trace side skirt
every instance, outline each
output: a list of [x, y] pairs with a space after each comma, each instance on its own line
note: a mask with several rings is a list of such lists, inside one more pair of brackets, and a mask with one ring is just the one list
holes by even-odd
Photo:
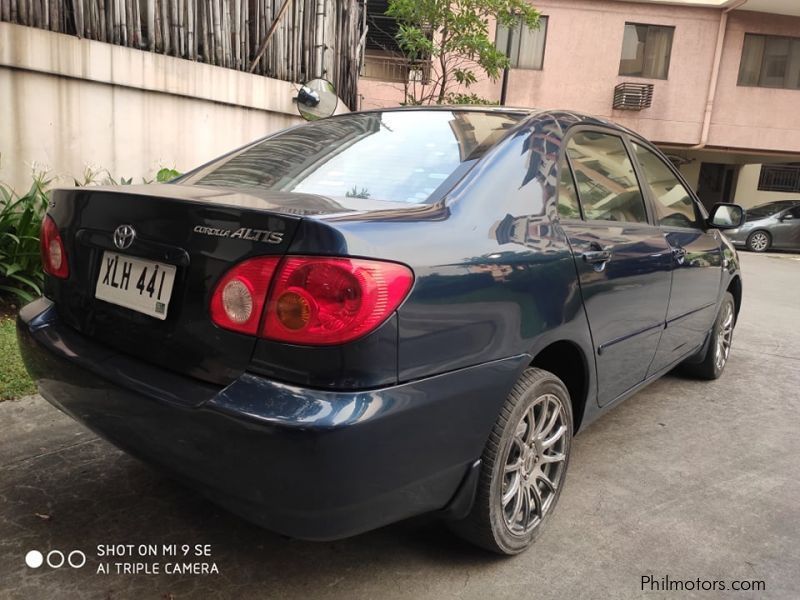
[[702, 351], [707, 345], [710, 338], [708, 335], [706, 341], [701, 345], [696, 347], [679, 358], [634, 386], [590, 415], [588, 420], [585, 420], [580, 429], [576, 434], [581, 432], [598, 418], [609, 410], [637, 393], [647, 386], [663, 376], [688, 358], [693, 356]]

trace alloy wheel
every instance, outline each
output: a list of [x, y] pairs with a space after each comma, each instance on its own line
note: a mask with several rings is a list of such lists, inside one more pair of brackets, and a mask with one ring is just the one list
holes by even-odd
[[571, 436], [567, 434], [569, 421], [562, 401], [554, 394], [545, 394], [536, 398], [520, 419], [506, 450], [503, 471], [502, 491], [500, 501], [505, 525], [512, 534], [523, 535], [534, 529], [542, 520], [553, 505], [564, 474]]
[[751, 249], [757, 252], [762, 252], [766, 250], [769, 244], [769, 240], [767, 235], [762, 232], [755, 232], [751, 237], [750, 241], [750, 245]]
[[717, 335], [715, 353], [715, 362], [717, 369], [721, 371], [724, 367], [726, 363], [731, 349], [734, 324], [734, 320], [733, 307], [730, 303], [726, 303], [723, 310], [720, 327]]

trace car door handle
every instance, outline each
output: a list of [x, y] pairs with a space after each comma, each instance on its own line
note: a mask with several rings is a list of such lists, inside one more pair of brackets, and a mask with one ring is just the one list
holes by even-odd
[[611, 249], [603, 248], [598, 244], [592, 243], [590, 247], [592, 249], [582, 253], [582, 257], [585, 262], [592, 264], [600, 264], [608, 262], [612, 256]]

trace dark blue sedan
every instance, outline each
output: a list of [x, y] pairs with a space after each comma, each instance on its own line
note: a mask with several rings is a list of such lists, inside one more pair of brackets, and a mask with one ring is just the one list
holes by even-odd
[[237, 150], [165, 185], [64, 189], [55, 193], [41, 232], [46, 294], [20, 311], [18, 329], [25, 361], [44, 398], [126, 451], [169, 472], [231, 510], [284, 535], [315, 540], [339, 539], [422, 513], [437, 511], [465, 538], [499, 553], [516, 554], [530, 545], [552, 513], [564, 486], [573, 436], [602, 413], [678, 365], [704, 379], [718, 378], [725, 367], [743, 294], [737, 253], [718, 229], [738, 227], [744, 215], [739, 207], [721, 204], [709, 216], [671, 163], [648, 141], [609, 122], [569, 112], [442, 108], [385, 110], [342, 115], [291, 128]]

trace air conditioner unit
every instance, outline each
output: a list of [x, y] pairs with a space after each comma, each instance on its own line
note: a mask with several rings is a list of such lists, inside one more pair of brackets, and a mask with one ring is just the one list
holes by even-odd
[[641, 110], [651, 107], [652, 103], [654, 88], [653, 84], [634, 83], [627, 82], [617, 85], [614, 90], [613, 108], [619, 110]]

